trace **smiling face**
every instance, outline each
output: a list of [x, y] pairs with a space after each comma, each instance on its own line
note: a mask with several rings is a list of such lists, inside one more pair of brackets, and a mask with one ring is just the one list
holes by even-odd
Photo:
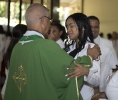
[[51, 39], [55, 41], [59, 40], [62, 33], [62, 31], [61, 31], [54, 25], [52, 25], [50, 29], [49, 39]]
[[98, 34], [99, 36], [99, 21], [98, 20], [90, 19], [90, 21], [89, 19], [90, 23], [93, 35], [94, 39], [97, 38]]
[[67, 33], [70, 39], [73, 40], [78, 40], [79, 33], [77, 25], [73, 19], [72, 18], [68, 18], [66, 22]]

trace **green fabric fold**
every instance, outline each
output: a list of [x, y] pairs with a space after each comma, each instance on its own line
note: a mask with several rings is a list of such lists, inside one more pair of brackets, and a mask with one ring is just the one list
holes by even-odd
[[[68, 77], [64, 76], [68, 73], [72, 71], [71, 70], [67, 70], [68, 67], [75, 67], [74, 62], [84, 65], [90, 65], [89, 67], [93, 66], [92, 65], [90, 58], [87, 56], [79, 57], [75, 60], [70, 56], [63, 50], [62, 50], [58, 44], [51, 40], [47, 40], [42, 38], [37, 38], [39, 39], [34, 39], [34, 41], [23, 44], [19, 43], [14, 48], [11, 56], [9, 73], [7, 86], [6, 87], [5, 96], [4, 100], [82, 100], [82, 99], [81, 95], [77, 96], [77, 91], [75, 78], [73, 78], [69, 80], [67, 80]], [[83, 83], [83, 76], [80, 78], [78, 78], [78, 82], [79, 90]]]

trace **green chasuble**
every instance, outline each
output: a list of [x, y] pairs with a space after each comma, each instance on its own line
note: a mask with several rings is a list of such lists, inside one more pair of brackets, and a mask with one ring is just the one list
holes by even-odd
[[[66, 69], [69, 67], [75, 67], [74, 63], [74, 59], [70, 56], [63, 50], [62, 50], [58, 44], [51, 40], [44, 39], [38, 36], [30, 36], [32, 37], [28, 37], [28, 40], [33, 39], [33, 41], [25, 43], [17, 43], [17, 44], [14, 48], [11, 56], [9, 73], [7, 86], [6, 87], [5, 96], [4, 100], [83, 100], [79, 92], [79, 90], [81, 87], [83, 83], [83, 76], [77, 79], [78, 78], [73, 78], [69, 80], [67, 80], [68, 76], [64, 76], [71, 71]], [[79, 57], [75, 60], [78, 64], [79, 63], [88, 67], [91, 67], [92, 65], [90, 58], [87, 56], [82, 56], [84, 57]], [[19, 41], [23, 41], [27, 40], [27, 38], [27, 37], [21, 37], [23, 38]]]

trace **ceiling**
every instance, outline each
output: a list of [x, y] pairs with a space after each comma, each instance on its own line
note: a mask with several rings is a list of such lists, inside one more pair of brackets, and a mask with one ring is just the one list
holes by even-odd
[[[60, 0], [60, 5], [63, 6], [70, 6], [74, 4], [75, 2], [80, 1], [82, 0]], [[31, 0], [21, 0], [24, 2], [29, 2]], [[14, 2], [20, 1], [18, 0], [10, 0]], [[42, 1], [40, 0], [33, 0], [36, 2]], [[0, 0], [1, 1], [9, 1], [7, 0]], [[49, 0], [45, 0], [43, 1], [47, 1]]]
[[60, 5], [68, 5], [66, 6], [71, 5], [77, 1], [80, 1], [78, 0], [60, 0]]

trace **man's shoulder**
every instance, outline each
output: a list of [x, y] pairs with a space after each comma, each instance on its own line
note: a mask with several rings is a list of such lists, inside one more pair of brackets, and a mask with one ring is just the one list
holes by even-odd
[[110, 40], [103, 38], [101, 38], [100, 41], [100, 47], [103, 47], [108, 50], [112, 50], [113, 48], [112, 40], [111, 42]]
[[105, 38], [100, 38], [100, 42], [103, 44], [105, 44], [112, 45], [112, 41], [109, 40]]
[[99, 39], [108, 43], [113, 43], [111, 41], [105, 38], [101, 38]]

